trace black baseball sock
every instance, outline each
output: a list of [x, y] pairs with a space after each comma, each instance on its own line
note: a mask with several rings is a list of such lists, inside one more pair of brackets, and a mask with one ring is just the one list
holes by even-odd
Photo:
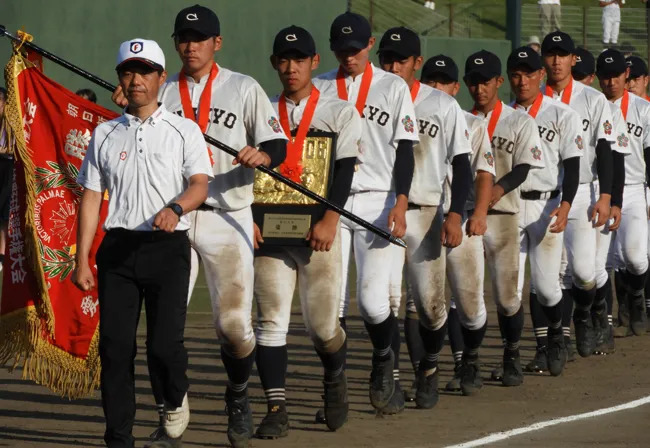
[[570, 340], [571, 334], [571, 322], [573, 313], [574, 303], [574, 299], [569, 289], [563, 289], [562, 292], [562, 323], [563, 333], [566, 341]]
[[626, 303], [627, 287], [627, 276], [625, 270], [615, 270], [615, 289], [618, 305], [619, 303], [619, 308], [623, 302], [624, 305]]
[[[547, 306], [541, 305], [542, 309], [549, 323], [549, 328], [555, 330], [560, 330], [561, 332], [562, 320], [562, 305], [560, 301], [556, 305], [552, 306]], [[556, 333], [554, 330], [554, 335]]]
[[287, 345], [273, 347], [258, 345], [256, 351], [256, 361], [258, 373], [267, 399], [267, 407], [269, 412], [273, 409], [286, 410], [285, 399], [286, 375], [288, 360]]
[[609, 325], [612, 326], [613, 324], [613, 287], [609, 278], [608, 279], [606, 285], [607, 288], [606, 293], [606, 300], [608, 319]]
[[391, 348], [394, 354], [394, 359], [393, 376], [395, 381], [399, 381], [399, 364], [401, 341], [401, 335], [399, 323], [399, 319], [395, 318], [392, 328]]
[[577, 288], [574, 284], [572, 291], [574, 298], [576, 311], [585, 312], [589, 312], [594, 301], [597, 289], [594, 287], [588, 290]]
[[[381, 361], [389, 359], [394, 332], [394, 326], [397, 325], [397, 320], [391, 311], [387, 318], [382, 322], [378, 324], [372, 324], [364, 321], [364, 323], [373, 347], [373, 357]], [[398, 356], [398, 353], [393, 355]]]
[[478, 359], [479, 349], [481, 345], [485, 335], [487, 327], [487, 321], [482, 327], [476, 330], [468, 329], [463, 326], [461, 328], [465, 347], [463, 351], [463, 360], [474, 361]]
[[463, 334], [459, 317], [458, 312], [456, 308], [450, 308], [448, 315], [447, 330], [450, 346], [455, 363], [459, 363], [461, 361], [464, 348]]
[[510, 351], [515, 351], [519, 349], [520, 340], [524, 325], [524, 314], [523, 303], [517, 312], [511, 316], [506, 316], [499, 313], [497, 315], [502, 336], [505, 341], [506, 348]]
[[548, 329], [548, 319], [544, 313], [535, 293], [530, 293], [529, 298], [530, 311], [537, 347], [545, 347], [548, 343], [547, 333]]
[[425, 351], [424, 355], [420, 361], [419, 366], [419, 370], [426, 372], [427, 371], [437, 368], [438, 364], [439, 356], [441, 350], [444, 345], [445, 336], [447, 331], [447, 323], [445, 322], [442, 327], [436, 330], [430, 330], [421, 325], [419, 326], [419, 330]]
[[419, 330], [419, 319], [410, 317], [407, 315], [404, 319], [404, 329], [407, 348], [409, 356], [414, 372], [417, 372], [420, 361], [424, 356], [425, 352], [423, 342]]
[[331, 381], [342, 373], [345, 367], [346, 356], [347, 352], [347, 338], [341, 347], [335, 353], [328, 353], [317, 351], [324, 368], [324, 375], [325, 381]]
[[221, 356], [228, 378], [228, 387], [232, 397], [239, 397], [246, 394], [247, 384], [255, 358], [255, 351], [243, 358], [238, 359], [231, 356], [223, 346], [221, 348]]
[[643, 294], [645, 288], [646, 276], [646, 272], [639, 275], [633, 274], [627, 271], [626, 280], [627, 278], [628, 291], [632, 294], [636, 296]]

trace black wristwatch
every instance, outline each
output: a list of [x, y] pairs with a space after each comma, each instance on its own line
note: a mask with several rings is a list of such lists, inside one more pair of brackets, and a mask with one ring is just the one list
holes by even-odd
[[179, 218], [183, 215], [183, 209], [179, 204], [174, 202], [166, 206], [166, 208], [170, 208]]

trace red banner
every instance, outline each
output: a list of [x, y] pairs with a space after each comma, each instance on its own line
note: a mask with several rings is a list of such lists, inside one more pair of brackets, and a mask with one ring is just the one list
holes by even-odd
[[[14, 145], [15, 179], [12, 191], [8, 242], [3, 273], [2, 298], [0, 302], [0, 363], [24, 364], [24, 376], [44, 385], [61, 394], [73, 397], [86, 395], [99, 385], [98, 339], [97, 334], [99, 318], [97, 291], [82, 293], [71, 282], [76, 245], [77, 210], [82, 191], [76, 179], [94, 128], [100, 123], [115, 118], [115, 113], [83, 99], [48, 78], [19, 55], [14, 55], [5, 69], [5, 79], [8, 90], [8, 99], [5, 112]], [[101, 228], [106, 210], [105, 205], [91, 253], [90, 267], [95, 267], [94, 256], [103, 236]]]

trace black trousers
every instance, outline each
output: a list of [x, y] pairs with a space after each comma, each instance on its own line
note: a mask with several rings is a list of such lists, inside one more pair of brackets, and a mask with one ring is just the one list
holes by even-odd
[[147, 356], [150, 369], [160, 380], [164, 400], [172, 407], [179, 407], [188, 388], [187, 370], [188, 358], [184, 343], [184, 330], [186, 315], [190, 268], [190, 244], [186, 232], [137, 232], [118, 229], [108, 231], [97, 254], [100, 325], [99, 348], [102, 366], [101, 379], [101, 394], [106, 423], [104, 439], [108, 447], [134, 447], [132, 431], [135, 416], [134, 361], [136, 354], [136, 333], [143, 299], [145, 304], [147, 327]]

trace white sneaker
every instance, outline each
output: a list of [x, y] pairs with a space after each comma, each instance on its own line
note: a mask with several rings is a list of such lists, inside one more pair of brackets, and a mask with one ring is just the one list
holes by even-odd
[[190, 413], [187, 392], [183, 399], [182, 405], [180, 407], [172, 409], [168, 408], [166, 403], [165, 406], [164, 425], [165, 431], [169, 437], [175, 439], [181, 437], [189, 423], [190, 417]]

